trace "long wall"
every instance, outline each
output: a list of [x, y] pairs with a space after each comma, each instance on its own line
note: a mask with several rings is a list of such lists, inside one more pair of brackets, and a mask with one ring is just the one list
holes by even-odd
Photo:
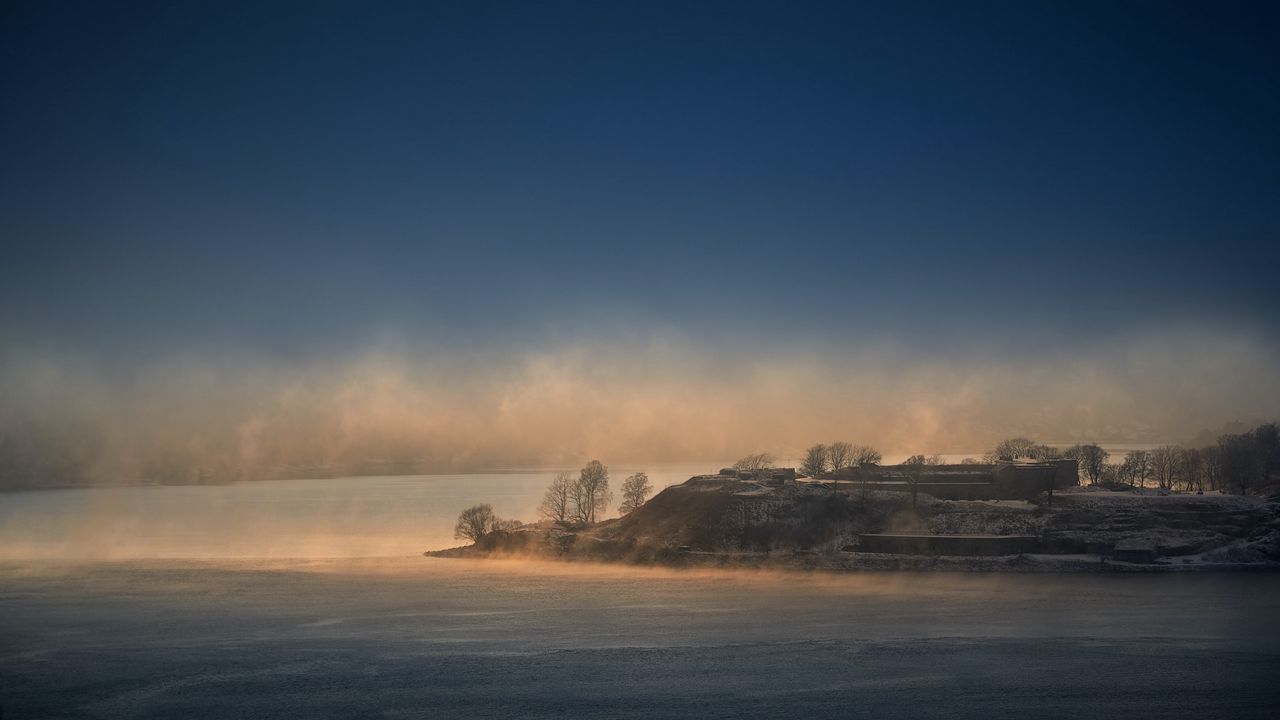
[[1034, 463], [1014, 463], [924, 466], [916, 468], [870, 465], [846, 469], [832, 475], [830, 479], [840, 484], [840, 490], [854, 492], [861, 488], [892, 491], [911, 492], [913, 484], [916, 490], [942, 499], [958, 500], [1033, 499], [1049, 489], [1061, 489], [1079, 484], [1077, 461], [1068, 459]]

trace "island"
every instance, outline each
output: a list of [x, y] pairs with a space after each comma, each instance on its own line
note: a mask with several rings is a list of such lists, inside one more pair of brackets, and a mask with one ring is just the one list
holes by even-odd
[[[926, 459], [890, 466], [866, 462], [805, 476], [795, 469], [748, 462], [666, 488], [647, 501], [630, 496], [623, 516], [595, 522], [588, 512], [526, 524], [471, 516], [469, 530], [460, 519], [461, 536], [474, 541], [469, 545], [424, 553], [441, 558], [524, 558], [646, 564], [680, 567], [722, 567], [848, 571], [867, 570], [954, 570], [1028, 572], [1139, 572], [1280, 569], [1280, 497], [1198, 490], [1172, 492], [1164, 488], [1111, 487], [1080, 483], [1080, 458], [1056, 458], [946, 464]], [[569, 493], [582, 493], [567, 475], [561, 475]], [[604, 469], [597, 463], [584, 468], [583, 477]], [[555, 482], [547, 495], [554, 500]]]

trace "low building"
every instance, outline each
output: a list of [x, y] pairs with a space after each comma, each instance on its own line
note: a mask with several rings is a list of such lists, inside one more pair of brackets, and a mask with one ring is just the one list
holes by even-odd
[[1078, 464], [1073, 458], [1047, 461], [983, 464], [887, 466], [869, 465], [848, 468], [824, 475], [822, 479], [832, 481], [840, 492], [850, 493], [865, 489], [922, 493], [946, 500], [1030, 500], [1049, 490], [1079, 485]]
[[770, 485], [794, 484], [798, 476], [797, 469], [793, 468], [767, 468], [753, 471], [745, 470], [738, 470], [734, 468], [723, 468], [719, 471], [719, 475], [760, 482]]

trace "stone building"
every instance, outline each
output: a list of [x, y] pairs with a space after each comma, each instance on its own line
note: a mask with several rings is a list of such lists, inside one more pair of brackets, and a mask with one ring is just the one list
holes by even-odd
[[1049, 490], [1079, 485], [1078, 464], [1073, 458], [1047, 461], [982, 464], [895, 466], [866, 465], [848, 468], [822, 476], [823, 481], [834, 482], [840, 492], [856, 492], [862, 489], [909, 492], [913, 490], [942, 499], [957, 500], [1030, 500]]
[[751, 480], [771, 485], [795, 484], [798, 474], [796, 469], [792, 467], [777, 467], [773, 468], [767, 468], [755, 471], [742, 471], [732, 468], [722, 468], [719, 472], [720, 476], [736, 477], [746, 480]]

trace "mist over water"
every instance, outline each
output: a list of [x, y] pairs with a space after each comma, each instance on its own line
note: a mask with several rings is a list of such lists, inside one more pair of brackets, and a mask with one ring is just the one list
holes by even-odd
[[[462, 544], [451, 535], [459, 511], [477, 503], [491, 503], [499, 516], [529, 522], [538, 520], [536, 505], [558, 468], [483, 474], [253, 481], [220, 485], [103, 487], [5, 493], [0, 499], [0, 559], [311, 558], [405, 556]], [[631, 472], [646, 470], [656, 491], [699, 473], [713, 471], [720, 465], [658, 465], [641, 468], [611, 467], [616, 483]]]
[[[961, 461], [1016, 435], [1048, 444], [1098, 443], [1114, 453], [1190, 440], [1213, 445], [1224, 426], [1280, 419], [1279, 208], [1280, 3], [1272, 2], [486, 2], [3, 2], [0, 18], [0, 720], [534, 719], [1273, 720], [1280, 705], [1280, 574], [1200, 572], [1168, 563], [1167, 574], [971, 574], [706, 571], [509, 559], [483, 562], [426, 558], [421, 551], [450, 547], [459, 510], [488, 502], [502, 518], [529, 521], [552, 475], [597, 459], [610, 467], [614, 492], [629, 473], [646, 470], [655, 490], [759, 452], [792, 466], [813, 443], [871, 445], [891, 464], [917, 453]], [[1274, 557], [1274, 531], [1245, 502], [1154, 505], [1138, 512], [1061, 503], [1050, 517], [931, 518], [929, 528], [1019, 530], [1062, 519], [1063, 548], [1106, 535], [1169, 545], [1224, 559]], [[1251, 451], [1215, 455], [1240, 490], [1270, 486], [1260, 432]], [[843, 508], [796, 503], [796, 537]]]
[[428, 717], [843, 718], [855, 712], [886, 718], [1013, 718], [1032, 708], [1042, 718], [1167, 716], [1270, 718], [1277, 698], [1273, 678], [1280, 669], [1277, 578], [1271, 575], [1047, 576], [875, 573], [841, 575], [673, 570], [500, 561], [416, 559], [156, 561], [17, 564], [0, 560], [0, 695], [9, 716], [276, 718], [344, 718], [372, 715]]
[[[845, 718], [852, 709], [886, 718], [1014, 718], [1033, 705], [1041, 718], [1117, 718], [1190, 712], [1205, 718], [1269, 718], [1278, 699], [1272, 679], [1280, 669], [1280, 579], [1271, 574], [1082, 575], [688, 570], [527, 560], [449, 560], [421, 557], [421, 550], [453, 546], [452, 524], [460, 507], [490, 501], [499, 515], [529, 520], [553, 469], [522, 469], [502, 473], [255, 481], [222, 485], [101, 487], [4, 493], [0, 509], [0, 707], [13, 717], [138, 718], [346, 718], [373, 715], [438, 717]], [[644, 468], [658, 489], [718, 464], [611, 466], [614, 478]]]
[[[537, 507], [550, 480], [560, 471], [577, 472], [574, 466], [508, 469], [501, 472], [442, 475], [373, 476], [249, 481], [207, 485], [134, 485], [7, 492], [0, 495], [0, 559], [307, 558], [339, 558], [404, 556], [461, 544], [451, 536], [458, 512], [477, 503], [490, 503], [499, 517], [533, 523], [539, 519]], [[731, 462], [623, 464], [609, 467], [615, 493], [623, 478], [634, 472], [646, 472], [656, 493], [698, 474], [714, 473]], [[982, 452], [943, 454], [944, 462], [959, 462]], [[1106, 444], [1105, 448], [1118, 456], [1135, 444]], [[885, 463], [894, 464], [906, 459], [906, 455], [885, 455]], [[782, 457], [779, 464], [798, 467], [800, 459]], [[605, 516], [616, 515], [617, 497]]]

